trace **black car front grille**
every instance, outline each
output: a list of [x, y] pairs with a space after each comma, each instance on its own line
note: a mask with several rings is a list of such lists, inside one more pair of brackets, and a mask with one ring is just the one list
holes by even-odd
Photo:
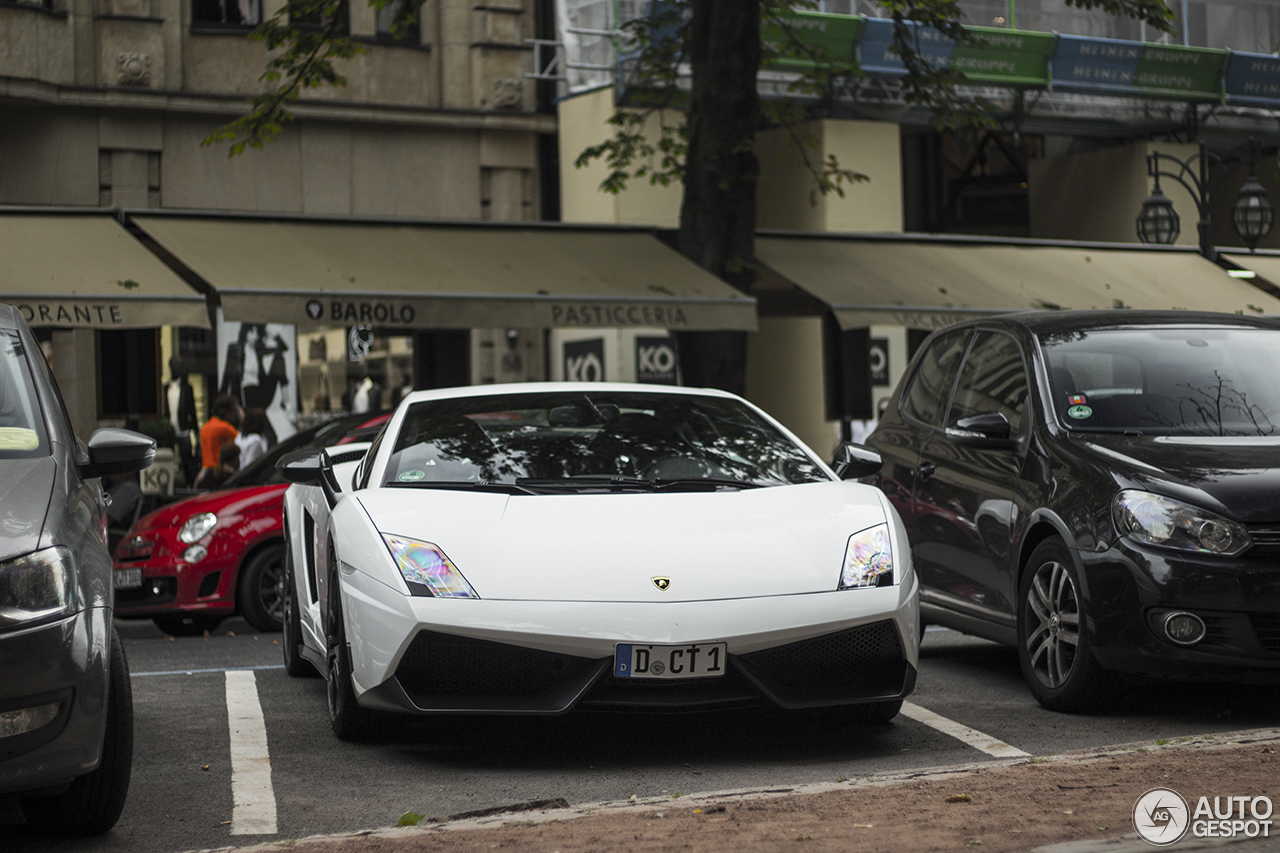
[[893, 622], [887, 620], [740, 656], [736, 659], [744, 670], [784, 704], [862, 699], [898, 695], [903, 689], [907, 676], [907, 667], [899, 634]]
[[396, 671], [396, 677], [409, 697], [465, 696], [470, 697], [520, 697], [542, 693], [583, 670], [596, 664], [592, 659], [549, 652], [518, 646], [422, 630], [415, 638], [405, 653]]
[[1267, 552], [1280, 552], [1280, 524], [1274, 523], [1262, 523], [1258, 524], [1246, 525], [1246, 529], [1255, 548], [1266, 549]]
[[1249, 617], [1256, 636], [1263, 648], [1270, 652], [1280, 653], [1280, 614], [1266, 614], [1250, 613]]

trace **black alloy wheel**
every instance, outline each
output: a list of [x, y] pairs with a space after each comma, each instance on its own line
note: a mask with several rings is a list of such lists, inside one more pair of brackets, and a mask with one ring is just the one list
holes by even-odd
[[264, 632], [278, 631], [282, 629], [285, 613], [283, 595], [285, 544], [281, 540], [258, 550], [242, 567], [239, 580], [238, 603], [240, 612], [253, 627]]
[[1103, 711], [1114, 701], [1118, 677], [1100, 667], [1089, 647], [1086, 613], [1082, 601], [1080, 581], [1071, 555], [1062, 539], [1055, 537], [1042, 541], [1031, 554], [1020, 585], [1018, 621], [1018, 651], [1024, 677], [1033, 696], [1047, 709], [1066, 712]]
[[345, 631], [345, 621], [343, 616], [336, 555], [331, 543], [329, 551], [329, 565], [335, 568], [329, 579], [328, 598], [329, 606], [327, 640], [327, 701], [333, 732], [340, 740], [359, 741], [369, 736], [376, 721], [376, 713], [358, 704], [352, 685], [352, 670], [349, 645]]
[[284, 557], [284, 576], [282, 586], [283, 606], [284, 610], [283, 635], [281, 641], [285, 671], [290, 677], [314, 677], [319, 675], [313, 664], [301, 655], [302, 635], [300, 617], [300, 607], [295, 585], [296, 581], [291, 558], [292, 550], [287, 542]]

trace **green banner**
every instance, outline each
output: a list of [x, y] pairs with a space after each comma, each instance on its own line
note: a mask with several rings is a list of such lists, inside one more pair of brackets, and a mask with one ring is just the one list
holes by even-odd
[[1143, 94], [1155, 96], [1217, 100], [1222, 96], [1222, 75], [1227, 54], [1224, 50], [1167, 45], [1144, 45], [1134, 83]]
[[1049, 60], [1053, 53], [1056, 39], [1055, 34], [1023, 31], [1009, 29], [971, 26], [964, 29], [969, 32], [982, 38], [982, 44], [956, 43], [951, 67], [962, 72], [973, 82], [1032, 87], [1047, 85], [1049, 78]]
[[832, 64], [851, 65], [856, 62], [856, 46], [861, 33], [863, 17], [829, 14], [796, 10], [785, 15], [777, 21], [769, 20], [762, 22], [762, 40], [768, 53], [785, 54], [766, 64], [777, 68], [823, 66]]

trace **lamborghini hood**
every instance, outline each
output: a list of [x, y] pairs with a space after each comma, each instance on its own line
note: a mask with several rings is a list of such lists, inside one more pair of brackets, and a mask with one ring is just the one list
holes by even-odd
[[885, 521], [887, 510], [877, 491], [854, 483], [835, 482], [718, 492], [553, 494], [528, 496], [421, 489], [374, 489], [359, 498], [378, 531], [430, 542], [441, 548], [482, 599], [573, 601], [690, 601], [826, 592], [837, 588], [847, 541], [852, 534]]

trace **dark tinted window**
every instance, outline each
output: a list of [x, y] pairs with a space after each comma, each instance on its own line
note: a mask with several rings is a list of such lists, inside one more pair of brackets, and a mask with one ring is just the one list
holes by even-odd
[[939, 336], [930, 344], [912, 379], [903, 404], [904, 412], [913, 419], [932, 425], [941, 425], [942, 407], [952, 386], [968, 334], [968, 330], [959, 330]]
[[947, 419], [949, 425], [962, 418], [983, 412], [1000, 412], [1007, 418], [1015, 435], [1019, 433], [1028, 392], [1027, 375], [1020, 351], [1013, 339], [1003, 334], [987, 332], [979, 335], [965, 359]]
[[282, 483], [286, 482], [275, 466], [281, 456], [292, 451], [317, 449], [333, 446], [350, 430], [371, 418], [367, 415], [337, 419], [295, 435], [274, 446], [248, 466], [240, 470], [223, 484], [221, 488], [240, 488]]
[[1087, 330], [1041, 337], [1050, 376], [1053, 405], [1060, 421], [1071, 430], [1152, 434], [1210, 436], [1280, 434], [1280, 330], [1176, 327]]
[[425, 401], [414, 404], [406, 413], [384, 478], [389, 485], [441, 482], [514, 482], [521, 479], [552, 480], [610, 477], [670, 480], [729, 478], [763, 486], [825, 481], [829, 479], [800, 447], [751, 409], [735, 400], [706, 396], [600, 391], [501, 395]]

